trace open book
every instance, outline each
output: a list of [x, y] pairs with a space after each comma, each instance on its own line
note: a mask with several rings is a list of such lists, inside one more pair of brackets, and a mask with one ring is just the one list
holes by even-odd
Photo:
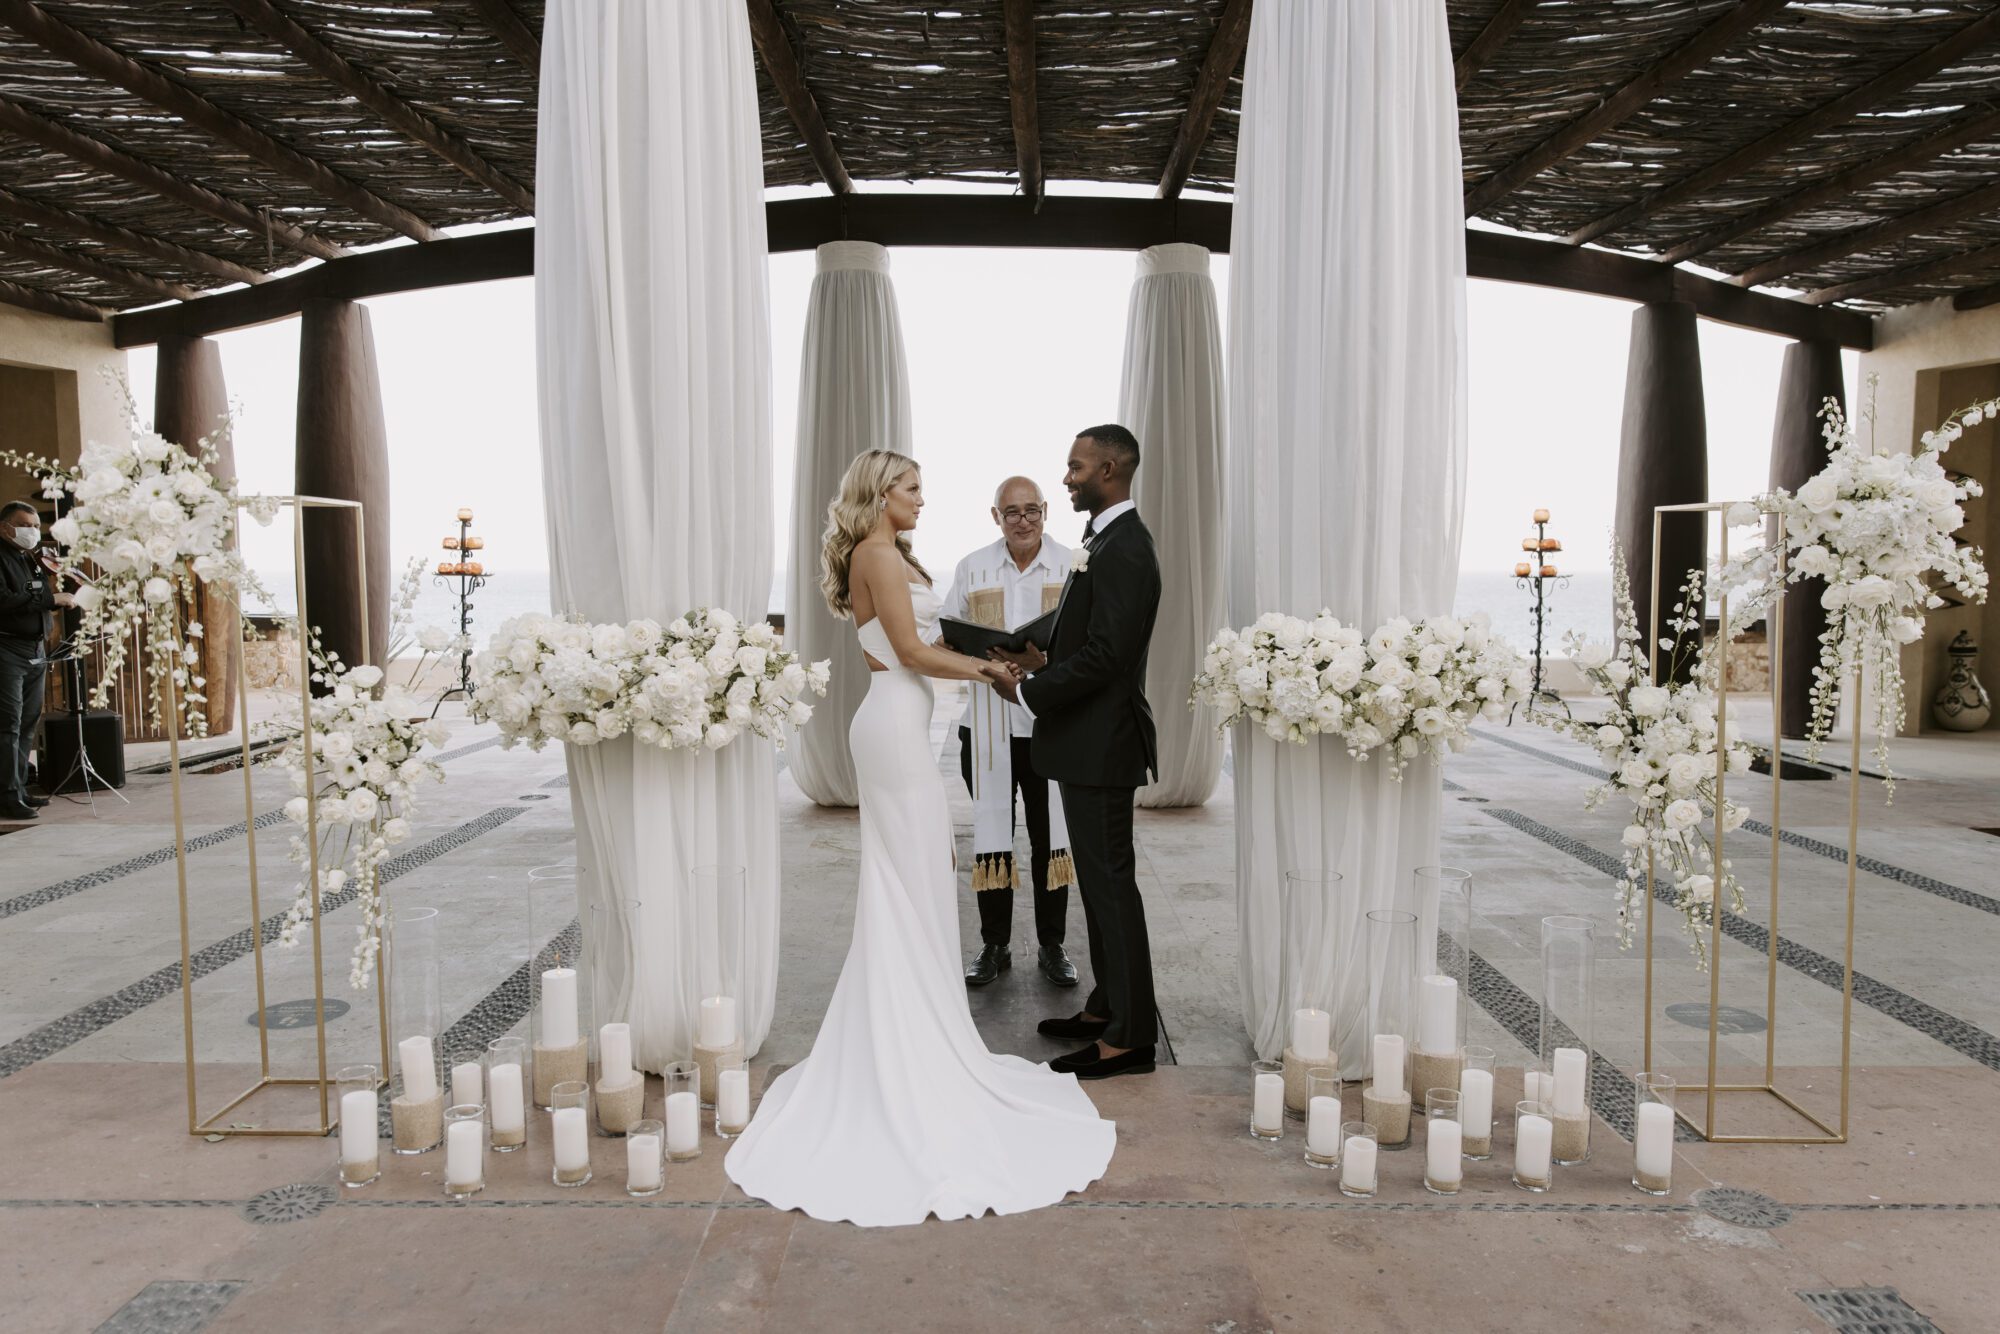
[[985, 659], [990, 649], [997, 647], [1014, 653], [1023, 652], [1029, 642], [1046, 651], [1052, 639], [1058, 613], [1052, 610], [1029, 622], [1010, 631], [949, 617], [940, 618], [941, 638], [946, 645], [965, 654]]

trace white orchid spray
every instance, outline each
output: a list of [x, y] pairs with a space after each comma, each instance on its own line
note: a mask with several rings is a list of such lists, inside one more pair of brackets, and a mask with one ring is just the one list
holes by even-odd
[[[1632, 600], [1627, 566], [1613, 543], [1614, 640], [1607, 644], [1572, 632], [1565, 638], [1572, 660], [1609, 708], [1591, 721], [1547, 712], [1535, 715], [1545, 725], [1596, 750], [1610, 778], [1586, 794], [1585, 808], [1592, 809], [1615, 796], [1630, 804], [1630, 818], [1622, 834], [1623, 874], [1617, 886], [1618, 940], [1628, 949], [1653, 881], [1667, 883], [1699, 968], [1709, 967], [1706, 934], [1718, 902], [1740, 913], [1743, 893], [1727, 858], [1718, 858], [1712, 835], [1718, 796], [1718, 763], [1730, 774], [1747, 773], [1753, 760], [1750, 748], [1735, 739], [1734, 719], [1717, 713], [1720, 666], [1731, 636], [1727, 625], [1710, 644], [1696, 651], [1705, 603], [1703, 574], [1695, 570], [1682, 586], [1662, 634], [1661, 648], [1669, 652], [1662, 683], [1654, 680]], [[1740, 827], [1748, 809], [1724, 798], [1722, 820], [1725, 830]]]

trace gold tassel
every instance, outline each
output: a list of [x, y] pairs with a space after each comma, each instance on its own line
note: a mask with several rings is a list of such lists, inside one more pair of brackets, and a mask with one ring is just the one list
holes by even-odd
[[1053, 890], [1078, 884], [1074, 863], [1070, 853], [1066, 848], [1054, 852], [1050, 857], [1048, 865], [1048, 889]]
[[982, 854], [976, 858], [972, 878], [972, 889], [976, 892], [1019, 888], [1019, 872], [1011, 853]]

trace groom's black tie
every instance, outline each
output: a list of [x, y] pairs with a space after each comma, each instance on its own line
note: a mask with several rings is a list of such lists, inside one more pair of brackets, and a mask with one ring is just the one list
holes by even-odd
[[1095, 536], [1095, 516], [1088, 520], [1083, 531], [1082, 540], [1085, 545], [1089, 544]]

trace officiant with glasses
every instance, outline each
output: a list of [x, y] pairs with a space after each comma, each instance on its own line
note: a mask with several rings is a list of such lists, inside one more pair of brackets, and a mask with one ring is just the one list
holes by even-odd
[[[1015, 860], [1016, 794], [1027, 824], [1032, 861], [1030, 875], [1041, 972], [1057, 986], [1075, 987], [1079, 976], [1064, 947], [1070, 886], [1077, 882], [1056, 785], [1035, 774], [1029, 750], [1033, 723], [1026, 710], [997, 696], [988, 683], [969, 685], [970, 698], [959, 728], [961, 771], [974, 804], [972, 887], [979, 912], [982, 948], [964, 974], [968, 986], [986, 986], [1011, 967], [1011, 938], [1015, 893], [1022, 880]], [[991, 511], [1001, 539], [966, 556], [956, 567], [944, 616], [1003, 631], [1020, 627], [1056, 609], [1069, 570], [1071, 551], [1043, 533], [1048, 506], [1038, 485], [1026, 477], [1012, 477], [999, 484]]]

